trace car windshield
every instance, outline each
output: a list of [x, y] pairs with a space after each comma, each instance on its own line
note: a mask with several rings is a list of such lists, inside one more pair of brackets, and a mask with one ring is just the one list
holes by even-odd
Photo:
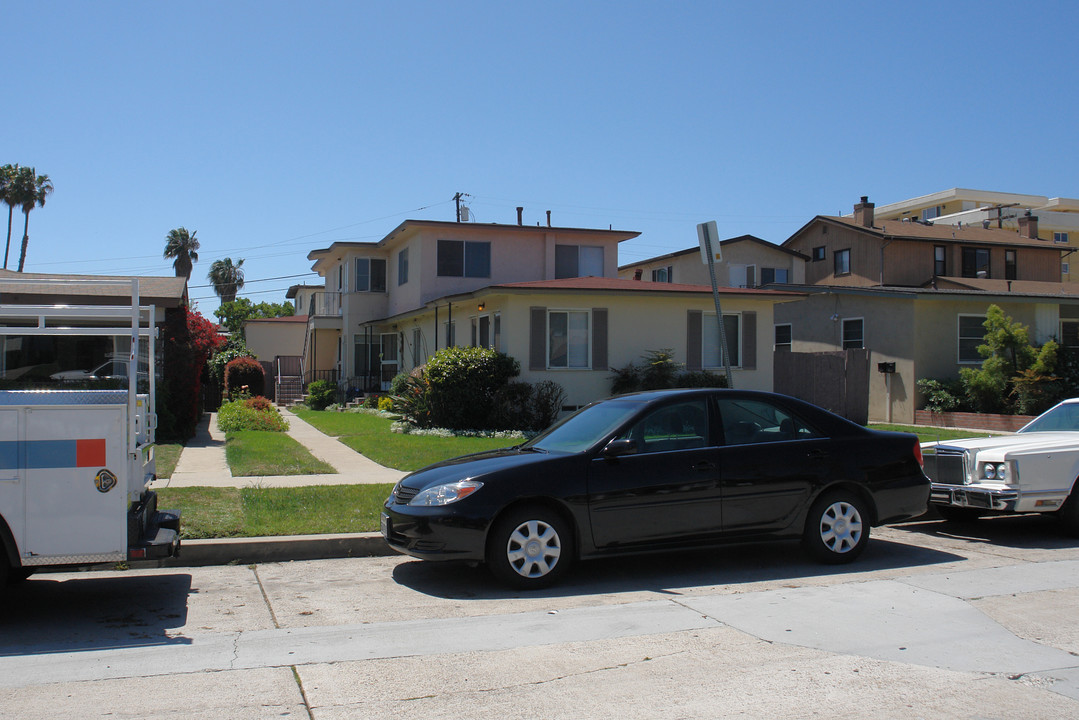
[[1041, 415], [1018, 431], [1020, 433], [1074, 431], [1079, 431], [1079, 403], [1067, 403], [1058, 405]]
[[522, 449], [534, 449], [552, 452], [574, 453], [584, 451], [615, 430], [640, 409], [640, 403], [630, 402], [609, 401], [589, 406], [557, 423], [538, 436], [522, 445]]

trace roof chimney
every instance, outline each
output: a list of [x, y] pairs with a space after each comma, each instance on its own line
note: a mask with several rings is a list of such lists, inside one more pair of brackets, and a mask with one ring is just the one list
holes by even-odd
[[860, 202], [854, 205], [854, 217], [855, 223], [863, 227], [872, 228], [874, 224], [874, 212], [875, 204], [868, 202], [868, 196], [861, 196]]
[[549, 227], [551, 227], [551, 212], [552, 211], [548, 210], [546, 211], [547, 225]]
[[1029, 210], [1023, 216], [1018, 217], [1019, 236], [1030, 239], [1038, 239], [1038, 217], [1031, 215]]
[[642, 280], [643, 273], [643, 269], [639, 268], [637, 268], [634, 272], [634, 280], [638, 281]]
[[517, 213], [517, 222], [518, 226], [523, 225], [523, 207], [521, 206], [516, 207]]

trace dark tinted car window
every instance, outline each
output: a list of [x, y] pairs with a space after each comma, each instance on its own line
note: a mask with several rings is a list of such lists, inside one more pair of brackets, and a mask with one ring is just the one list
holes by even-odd
[[548, 451], [573, 453], [583, 451], [591, 447], [616, 429], [641, 407], [637, 404], [626, 402], [612, 402], [608, 401], [587, 407], [557, 423], [540, 435], [521, 446], [527, 448], [533, 447]]
[[618, 438], [632, 440], [636, 443], [638, 453], [662, 452], [705, 447], [709, 442], [707, 401], [702, 398], [667, 405], [651, 411], [634, 424]]
[[822, 434], [783, 408], [768, 402], [756, 399], [720, 398], [718, 402], [725, 444], [730, 445], [774, 442], [823, 437]]

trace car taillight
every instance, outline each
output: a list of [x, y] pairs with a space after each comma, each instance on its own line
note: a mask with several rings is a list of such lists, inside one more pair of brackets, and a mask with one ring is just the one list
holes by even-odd
[[924, 459], [920, 443], [916, 440], [914, 444], [914, 453], [917, 461], [920, 466], [924, 468]]

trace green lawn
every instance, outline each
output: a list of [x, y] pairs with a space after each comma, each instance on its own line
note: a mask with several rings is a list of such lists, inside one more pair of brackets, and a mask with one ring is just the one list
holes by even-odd
[[182, 510], [181, 537], [185, 539], [374, 532], [378, 531], [380, 511], [393, 486], [388, 484], [312, 486], [296, 488], [212, 488], [205, 487], [158, 489], [159, 507]]
[[875, 423], [868, 425], [871, 429], [895, 431], [912, 433], [918, 435], [921, 442], [930, 442], [964, 438], [973, 438], [990, 437], [1003, 434], [976, 430], [957, 430], [924, 426], [915, 426], [880, 424]]
[[336, 470], [328, 464], [316, 458], [300, 443], [284, 433], [260, 430], [245, 430], [226, 433], [226, 460], [234, 477], [283, 475], [336, 474]]
[[166, 443], [164, 444], [155, 444], [154, 452], [155, 458], [157, 476], [163, 478], [170, 478], [174, 472], [183, 448], [183, 444], [173, 443]]
[[461, 437], [446, 438], [392, 433], [390, 429], [392, 421], [388, 418], [366, 413], [345, 413], [329, 411], [297, 410], [297, 415], [327, 435], [338, 437], [342, 443], [384, 466], [404, 471], [413, 471], [439, 461], [462, 455], [511, 446], [521, 441], [508, 439]]

